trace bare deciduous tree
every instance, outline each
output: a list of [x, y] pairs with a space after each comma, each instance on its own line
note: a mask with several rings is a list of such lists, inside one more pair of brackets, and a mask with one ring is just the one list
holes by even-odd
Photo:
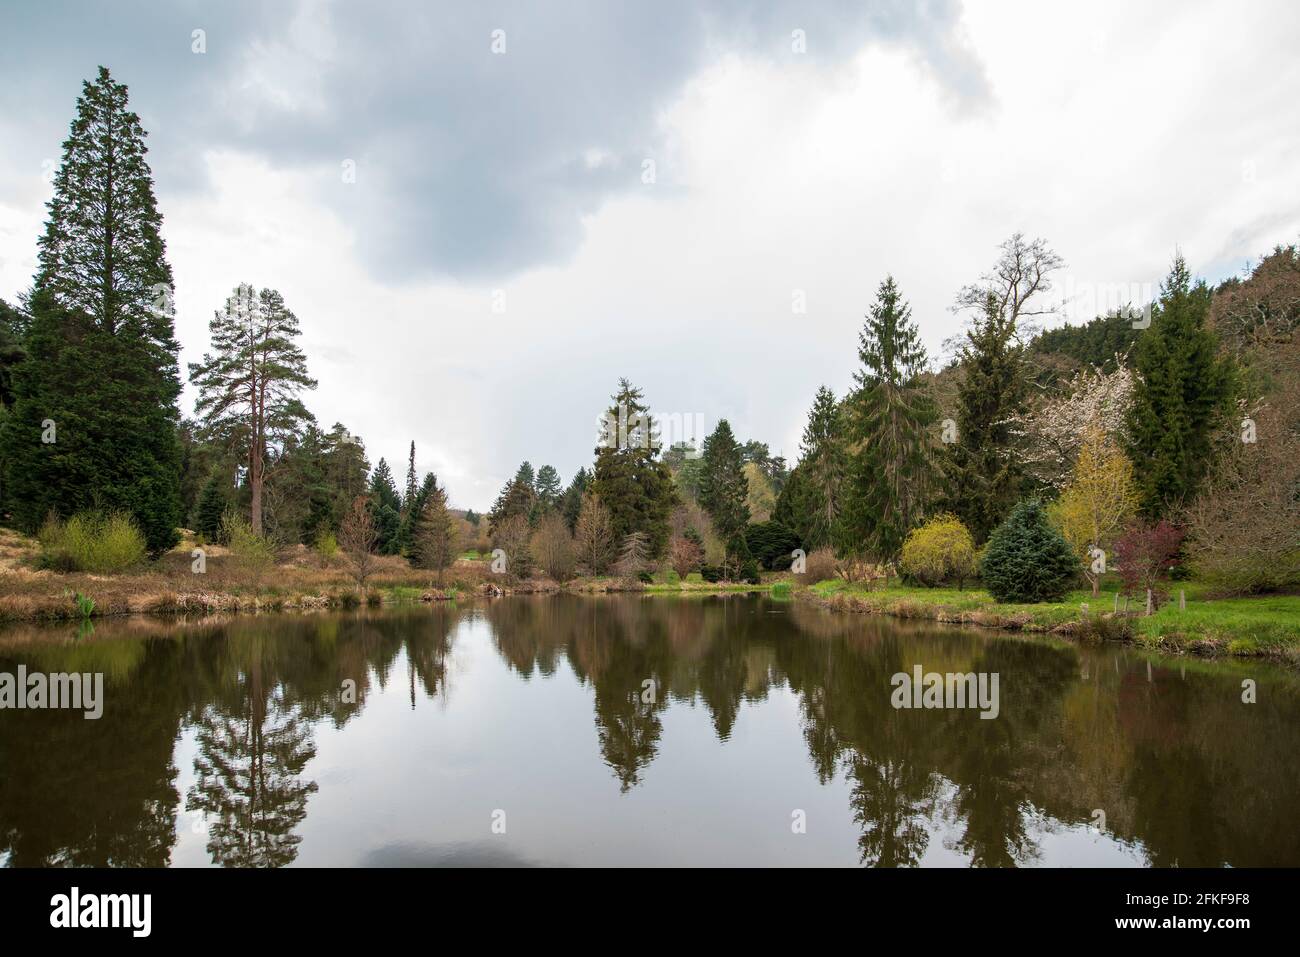
[[612, 519], [608, 511], [595, 493], [587, 492], [584, 496], [575, 529], [575, 554], [579, 569], [587, 575], [598, 576], [606, 574], [615, 558], [615, 541]]
[[531, 538], [531, 550], [534, 560], [549, 577], [558, 582], [563, 582], [573, 577], [575, 563], [573, 540], [562, 515], [555, 511], [551, 511], [540, 518]]
[[1052, 288], [1050, 275], [1064, 266], [1064, 260], [1041, 238], [1026, 240], [1022, 233], [1017, 232], [999, 246], [1000, 252], [996, 265], [976, 283], [963, 287], [958, 294], [953, 307], [954, 311], [971, 311], [983, 317], [990, 301], [996, 306], [996, 315], [1002, 325], [1014, 335], [1031, 331], [1020, 327], [1023, 318], [1053, 314], [1056, 306], [1042, 301], [1041, 296]]
[[373, 572], [376, 564], [374, 549], [379, 538], [365, 496], [356, 496], [340, 527], [339, 544], [348, 559], [352, 574], [365, 597], [367, 580]]

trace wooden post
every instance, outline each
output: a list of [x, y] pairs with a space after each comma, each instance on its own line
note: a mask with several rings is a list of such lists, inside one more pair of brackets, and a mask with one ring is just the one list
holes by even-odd
[[1180, 612], [1186, 610], [1185, 590], [1180, 588], [1180, 593], [1179, 606]]
[[1150, 616], [1153, 612], [1153, 598], [1151, 589], [1146, 589], [1146, 607], [1145, 612], [1146, 616]]

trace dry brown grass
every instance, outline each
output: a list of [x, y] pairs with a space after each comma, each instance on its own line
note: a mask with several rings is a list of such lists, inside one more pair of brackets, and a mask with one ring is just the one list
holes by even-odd
[[[205, 546], [206, 571], [200, 574], [192, 571], [192, 540], [187, 540], [139, 573], [107, 576], [82, 573], [59, 573], [37, 568], [38, 550], [35, 541], [8, 530], [0, 530], [0, 620], [66, 619], [78, 616], [71, 595], [78, 592], [95, 600], [94, 616], [135, 613], [215, 613], [255, 610], [306, 609], [358, 602], [358, 588], [342, 556], [326, 558], [302, 545], [283, 550], [271, 569], [247, 567], [220, 546]], [[442, 588], [435, 593], [433, 572], [415, 569], [399, 556], [376, 556], [376, 571], [367, 584], [368, 593], [383, 600], [388, 592], [402, 591], [405, 597], [443, 597], [447, 590], [480, 591], [487, 577], [487, 563], [459, 559], [448, 572]]]

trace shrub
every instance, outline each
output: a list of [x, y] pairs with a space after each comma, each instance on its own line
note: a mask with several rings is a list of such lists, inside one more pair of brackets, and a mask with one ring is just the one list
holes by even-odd
[[986, 548], [981, 569], [983, 581], [995, 598], [1003, 602], [1032, 603], [1060, 600], [1076, 579], [1077, 567], [1074, 551], [1050, 521], [1041, 503], [1031, 499], [1017, 504], [1009, 516], [993, 533]]
[[260, 572], [274, 563], [276, 552], [274, 544], [265, 536], [255, 534], [247, 520], [233, 510], [228, 510], [222, 520], [221, 539], [226, 542], [231, 554], [247, 571]]
[[821, 581], [832, 579], [836, 577], [836, 562], [833, 551], [828, 547], [815, 550], [806, 556], [804, 570], [800, 577], [803, 584], [814, 584]]
[[332, 531], [325, 531], [320, 534], [317, 539], [314, 547], [318, 554], [327, 559], [333, 558], [337, 554], [339, 547], [337, 539], [335, 535]]
[[742, 580], [750, 584], [759, 584], [761, 580], [759, 573], [759, 566], [757, 561], [752, 557], [742, 562], [740, 568], [739, 575]]
[[558, 512], [552, 511], [542, 517], [532, 535], [530, 544], [531, 553], [543, 571], [556, 582], [563, 582], [573, 578], [575, 566], [573, 538], [562, 516]]
[[1153, 609], [1160, 605], [1167, 593], [1162, 584], [1177, 560], [1183, 534], [1163, 519], [1153, 525], [1140, 522], [1132, 524], [1116, 544], [1115, 555], [1117, 570], [1121, 578], [1123, 594], [1143, 598], [1147, 591], [1151, 592]]
[[654, 581], [653, 575], [648, 571], [643, 569], [637, 575], [639, 582], [646, 584], [652, 584]]
[[705, 582], [714, 583], [721, 582], [724, 578], [724, 570], [721, 566], [715, 565], [705, 565], [701, 567], [700, 574], [702, 578]]
[[928, 588], [954, 581], [960, 588], [966, 580], [974, 576], [977, 569], [975, 544], [970, 532], [957, 517], [948, 512], [934, 517], [908, 534], [903, 546], [900, 559], [900, 572], [909, 579]]
[[685, 578], [692, 572], [699, 568], [703, 560], [703, 548], [697, 541], [685, 536], [672, 538], [670, 543], [669, 554], [669, 561], [678, 576]]
[[123, 512], [81, 512], [63, 522], [54, 517], [48, 519], [38, 535], [42, 551], [41, 560], [46, 567], [66, 572], [81, 571], [102, 574], [122, 572], [144, 561], [148, 550], [144, 535], [129, 515]]
[[796, 535], [787, 527], [779, 521], [772, 520], [748, 525], [745, 530], [745, 537], [748, 548], [754, 559], [769, 570], [788, 569], [792, 558], [791, 554], [800, 544]]

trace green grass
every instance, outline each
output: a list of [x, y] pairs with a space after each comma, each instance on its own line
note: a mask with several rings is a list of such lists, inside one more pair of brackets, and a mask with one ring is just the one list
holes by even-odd
[[[1150, 617], [1140, 614], [1126, 620], [1135, 642], [1141, 645], [1177, 650], [1196, 649], [1234, 654], [1294, 656], [1300, 652], [1300, 596], [1271, 596], [1213, 599], [1204, 586], [1190, 582], [1174, 584], [1169, 602]], [[1115, 587], [1105, 588], [1095, 599], [1089, 591], [1073, 591], [1061, 602], [1034, 604], [999, 603], [984, 589], [927, 588], [898, 585], [875, 589], [834, 580], [820, 582], [809, 589], [815, 596], [831, 599], [841, 595], [866, 610], [909, 617], [945, 620], [968, 618], [978, 623], [1047, 631], [1080, 620], [1086, 603], [1090, 619], [1095, 619], [1115, 608]], [[1180, 590], [1186, 594], [1186, 610], [1179, 609], [1178, 596]], [[1130, 601], [1128, 610], [1142, 612], [1141, 603]]]
[[1219, 599], [1210, 601], [1188, 601], [1186, 611], [1180, 611], [1175, 600], [1151, 616], [1135, 619], [1140, 640], [1151, 641], [1170, 636], [1182, 642], [1201, 640], [1226, 643], [1228, 652], [1235, 654], [1277, 654], [1300, 647], [1300, 595]]

